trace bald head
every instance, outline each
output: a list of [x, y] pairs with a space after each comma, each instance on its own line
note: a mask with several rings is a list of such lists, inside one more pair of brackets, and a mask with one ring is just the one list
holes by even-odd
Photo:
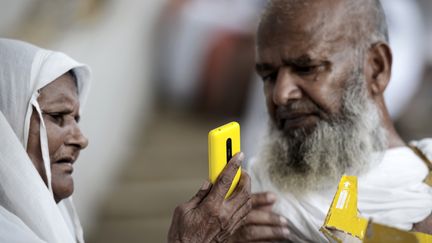
[[[380, 41], [384, 42], [388, 42], [388, 34], [387, 25], [383, 9], [379, 0], [270, 0], [268, 5], [262, 16], [258, 31], [258, 43], [265, 41], [265, 38], [276, 25], [284, 26], [284, 30], [288, 29], [292, 30], [291, 38], [301, 38], [303, 34], [323, 31], [327, 31], [327, 33], [319, 37], [331, 40], [343, 38], [351, 44], [355, 46], [360, 46], [364, 47]], [[293, 33], [300, 35], [292, 35]]]

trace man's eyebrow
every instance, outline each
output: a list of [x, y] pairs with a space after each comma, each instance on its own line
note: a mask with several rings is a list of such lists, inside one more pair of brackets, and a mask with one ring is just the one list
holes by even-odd
[[310, 57], [311, 56], [305, 55], [303, 55], [297, 58], [289, 59], [283, 59], [282, 61], [284, 65], [291, 66], [304, 66], [309, 65], [314, 62], [313, 61]]
[[[284, 66], [305, 66], [312, 65], [318, 62], [321, 63], [324, 61], [318, 60], [314, 60], [308, 55], [303, 55], [296, 58], [284, 58], [283, 57], [282, 62]], [[265, 72], [275, 70], [273, 69], [278, 68], [273, 65], [269, 63], [258, 63], [255, 65], [255, 69], [258, 74]]]
[[255, 65], [255, 69], [257, 73], [260, 73], [272, 70], [274, 69], [274, 66], [268, 63], [259, 63]]

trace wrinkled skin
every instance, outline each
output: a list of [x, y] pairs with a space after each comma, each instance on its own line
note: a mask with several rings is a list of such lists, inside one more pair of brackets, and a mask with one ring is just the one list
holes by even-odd
[[289, 232], [287, 219], [273, 212], [272, 211], [272, 207], [276, 200], [276, 195], [269, 192], [263, 192], [263, 193], [252, 194], [252, 209], [245, 219], [244, 226], [237, 230], [233, 236], [229, 240], [230, 243], [251, 242], [285, 242], [289, 241]]
[[168, 236], [168, 243], [178, 243], [182, 242], [195, 243], [218, 242], [226, 242], [238, 228], [242, 226], [246, 216], [251, 211], [250, 186], [250, 179], [247, 173], [242, 172], [240, 181], [233, 193], [228, 199], [223, 200], [230, 187], [232, 181], [243, 159], [243, 155], [238, 154], [232, 158], [216, 182], [212, 187], [209, 182], [205, 183], [194, 197], [189, 201], [178, 206], [175, 210]]
[[[72, 175], [74, 162], [78, 159], [81, 150], [87, 147], [88, 143], [87, 139], [82, 133], [78, 125], [79, 117], [79, 109], [80, 105], [78, 95], [76, 83], [74, 78], [70, 73], [66, 73], [41, 89], [38, 100], [43, 116], [47, 131], [49, 155], [51, 161], [52, 185], [55, 200], [57, 203], [73, 194], [74, 187]], [[47, 185], [47, 176], [44, 167], [40, 146], [40, 123], [39, 116], [34, 108], [30, 121], [30, 125], [27, 152], [38, 172]]]
[[[320, 120], [340, 113], [345, 84], [353, 69], [353, 50], [344, 38], [337, 38], [340, 33], [338, 25], [328, 24], [318, 28], [326, 18], [324, 14], [311, 15], [316, 12], [320, 13], [326, 11], [321, 1], [315, 1], [311, 7], [320, 11], [301, 11], [305, 14], [294, 19], [281, 23], [268, 20], [262, 23], [258, 34], [256, 71], [264, 82], [264, 91], [268, 113], [271, 120], [278, 128], [286, 134], [298, 129], [312, 130]], [[328, 39], [330, 35], [333, 39]]]

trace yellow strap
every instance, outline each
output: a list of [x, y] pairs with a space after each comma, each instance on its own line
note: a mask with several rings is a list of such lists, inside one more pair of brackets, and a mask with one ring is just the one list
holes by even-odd
[[426, 177], [424, 181], [424, 183], [432, 187], [432, 161], [428, 159], [426, 155], [417, 147], [413, 145], [409, 145], [409, 146], [417, 156], [419, 156], [424, 163], [425, 161], [425, 163], [429, 170], [429, 174]]

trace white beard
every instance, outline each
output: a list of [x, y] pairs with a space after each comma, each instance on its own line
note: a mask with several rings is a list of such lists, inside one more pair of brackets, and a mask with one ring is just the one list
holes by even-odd
[[268, 136], [258, 159], [259, 163], [265, 163], [272, 181], [281, 191], [287, 191], [297, 194], [312, 190], [320, 190], [332, 186], [336, 186], [342, 175], [346, 174], [353, 175], [359, 175], [367, 170], [371, 164], [381, 161], [387, 143], [385, 130], [382, 128], [380, 115], [377, 107], [368, 96], [364, 79], [357, 72], [352, 75], [342, 100], [343, 104], [340, 114], [327, 120], [320, 120], [314, 130], [307, 134], [304, 130], [299, 129], [288, 136], [281, 131], [271, 122]]

